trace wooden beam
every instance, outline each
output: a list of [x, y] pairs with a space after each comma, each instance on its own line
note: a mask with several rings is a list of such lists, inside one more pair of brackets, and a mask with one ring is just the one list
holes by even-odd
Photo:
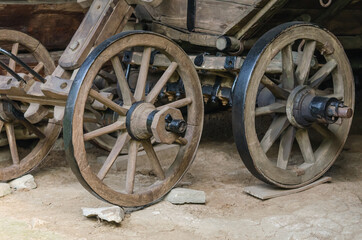
[[[268, 19], [270, 19], [273, 15], [277, 13], [279, 9], [283, 7], [288, 1], [289, 0], [270, 0], [263, 8], [259, 10], [259, 12], [241, 27], [235, 35], [236, 39], [244, 39], [251, 36], [257, 29], [259, 29], [260, 25]], [[231, 35], [234, 29], [230, 29], [226, 34], [227, 35]]]

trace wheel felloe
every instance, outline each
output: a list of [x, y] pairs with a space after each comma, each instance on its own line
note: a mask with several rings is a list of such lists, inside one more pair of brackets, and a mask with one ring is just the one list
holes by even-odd
[[[315, 180], [327, 171], [339, 154], [347, 137], [353, 113], [354, 101], [354, 88], [352, 71], [347, 58], [337, 39], [330, 33], [312, 24], [294, 22], [281, 25], [273, 29], [260, 38], [250, 51], [242, 67], [234, 90], [233, 107], [233, 131], [238, 150], [247, 168], [257, 177], [263, 181], [287, 188], [301, 187]], [[266, 74], [265, 70], [272, 59], [279, 59], [281, 63], [279, 74]]]

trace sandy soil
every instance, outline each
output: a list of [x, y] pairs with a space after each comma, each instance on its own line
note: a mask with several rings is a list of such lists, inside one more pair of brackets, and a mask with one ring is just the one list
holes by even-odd
[[339, 239], [362, 239], [361, 217], [362, 213], [362, 160], [362, 153], [361, 149], [362, 135], [351, 135], [345, 149], [327, 175], [333, 177], [333, 182], [321, 185], [301, 193], [265, 201], [258, 200], [241, 192], [244, 186], [260, 183], [247, 170], [240, 159], [232, 139], [219, 141], [202, 140], [194, 164], [181, 182], [190, 183], [185, 187], [206, 191], [207, 205], [173, 205], [164, 201], [142, 210], [127, 215], [125, 220], [119, 225], [101, 222], [96, 219], [88, 219], [82, 216], [80, 207], [100, 207], [109, 205], [92, 196], [79, 184], [61, 156], [64, 156], [62, 151], [54, 151], [50, 154], [44, 167], [33, 173], [39, 188], [29, 191], [19, 191], [0, 199], [0, 239], [171, 239]]

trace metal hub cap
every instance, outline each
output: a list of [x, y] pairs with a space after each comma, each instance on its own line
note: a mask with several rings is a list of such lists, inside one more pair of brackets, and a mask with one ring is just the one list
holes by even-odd
[[289, 122], [294, 126], [299, 128], [303, 128], [311, 126], [315, 122], [330, 124], [334, 123], [340, 118], [350, 118], [353, 114], [353, 110], [347, 106], [345, 106], [343, 102], [335, 98], [331, 98], [318, 96], [315, 95], [315, 90], [308, 86], [297, 86], [292, 92], [288, 98], [286, 107], [286, 111]]

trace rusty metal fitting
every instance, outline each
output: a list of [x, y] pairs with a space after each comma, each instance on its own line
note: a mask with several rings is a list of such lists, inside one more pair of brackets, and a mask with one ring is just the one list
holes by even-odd
[[349, 107], [345, 106], [338, 107], [334, 106], [329, 106], [327, 110], [330, 115], [335, 117], [344, 118], [351, 118], [353, 114], [353, 110]]

